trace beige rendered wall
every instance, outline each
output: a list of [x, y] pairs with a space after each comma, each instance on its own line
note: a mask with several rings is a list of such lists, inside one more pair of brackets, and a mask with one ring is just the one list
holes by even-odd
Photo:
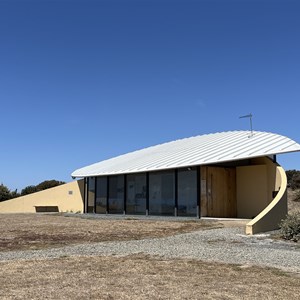
[[278, 166], [276, 168], [276, 184], [279, 191], [275, 198], [271, 202], [264, 210], [251, 221], [246, 225], [246, 234], [254, 234], [267, 231], [273, 230], [278, 228], [281, 220], [286, 216], [287, 212], [287, 178], [285, 172], [282, 167]]
[[273, 200], [273, 196], [272, 195], [273, 191], [278, 191], [280, 186], [280, 177], [277, 176], [277, 163], [275, 163], [270, 159], [266, 157], [262, 157], [260, 158], [256, 158], [251, 160], [252, 164], [261, 165], [265, 165], [267, 169], [267, 187], [268, 191], [267, 200], [267, 204], [268, 204]]
[[35, 193], [13, 199], [2, 202], [0, 202], [0, 213], [31, 213], [36, 212], [35, 206], [58, 206], [60, 212], [72, 211], [75, 212], [83, 212], [83, 195], [84, 185], [83, 180], [78, 180], [52, 188]]
[[261, 212], [268, 204], [268, 178], [267, 169], [266, 165], [253, 165], [249, 166], [237, 167], [236, 169], [237, 207], [237, 218], [253, 218]]

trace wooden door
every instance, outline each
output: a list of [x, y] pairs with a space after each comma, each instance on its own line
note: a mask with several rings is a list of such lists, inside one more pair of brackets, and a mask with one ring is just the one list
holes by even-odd
[[216, 217], [236, 217], [237, 215], [236, 186], [236, 173], [235, 168], [211, 167], [202, 167], [201, 170], [201, 216]]

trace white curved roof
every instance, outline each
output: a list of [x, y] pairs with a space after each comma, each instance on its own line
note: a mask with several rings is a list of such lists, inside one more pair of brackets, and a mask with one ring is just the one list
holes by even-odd
[[186, 138], [154, 146], [122, 155], [93, 164], [76, 170], [71, 174], [74, 177], [83, 177], [107, 175], [143, 172], [193, 166], [232, 161], [291, 152], [300, 151], [300, 145], [287, 137], [271, 133], [254, 131], [252, 136], [249, 131], [229, 131]]

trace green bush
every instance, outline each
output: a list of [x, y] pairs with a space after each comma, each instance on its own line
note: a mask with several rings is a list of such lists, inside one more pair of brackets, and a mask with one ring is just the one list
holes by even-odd
[[66, 182], [54, 180], [47, 180], [45, 181], [44, 181], [35, 186], [36, 185], [32, 185], [25, 187], [26, 188], [22, 189], [21, 194], [22, 196], [30, 194], [44, 190], [50, 188], [58, 186], [63, 184]]
[[9, 200], [13, 198], [19, 197], [21, 195], [16, 191], [18, 190], [12, 191], [10, 191], [8, 187], [7, 187], [1, 183], [0, 186], [0, 202], [3, 201]]
[[3, 201], [11, 199], [11, 193], [9, 189], [4, 185], [1, 182], [0, 187], [0, 202]]
[[300, 171], [296, 170], [287, 170], [286, 173], [288, 184], [288, 188], [289, 186], [292, 190], [299, 189], [300, 187]]
[[58, 186], [63, 184], [66, 182], [54, 180], [47, 180], [45, 181], [44, 181], [40, 183], [36, 186], [38, 192], [39, 191], [44, 190], [50, 188]]
[[22, 196], [37, 192], [37, 190], [36, 186], [32, 185], [30, 186], [28, 186], [23, 189], [22, 188], [21, 194]]
[[282, 220], [280, 224], [280, 228], [282, 236], [284, 239], [291, 240], [296, 242], [300, 240], [300, 211], [298, 211], [291, 214], [287, 215], [286, 219]]

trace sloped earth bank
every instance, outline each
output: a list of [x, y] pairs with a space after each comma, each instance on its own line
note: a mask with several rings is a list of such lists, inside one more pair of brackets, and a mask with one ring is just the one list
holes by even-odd
[[233, 227], [227, 225], [242, 225], [237, 223], [221, 225], [215, 222], [201, 222], [189, 221], [181, 222], [169, 221], [88, 219], [49, 215], [0, 215], [1, 241], [11, 240], [8, 248], [4, 247], [0, 253], [0, 299], [7, 299], [182, 299], [299, 299], [300, 269], [300, 250], [298, 244], [269, 239], [269, 235], [261, 235], [250, 237], [243, 234], [244, 227], [238, 226]]

